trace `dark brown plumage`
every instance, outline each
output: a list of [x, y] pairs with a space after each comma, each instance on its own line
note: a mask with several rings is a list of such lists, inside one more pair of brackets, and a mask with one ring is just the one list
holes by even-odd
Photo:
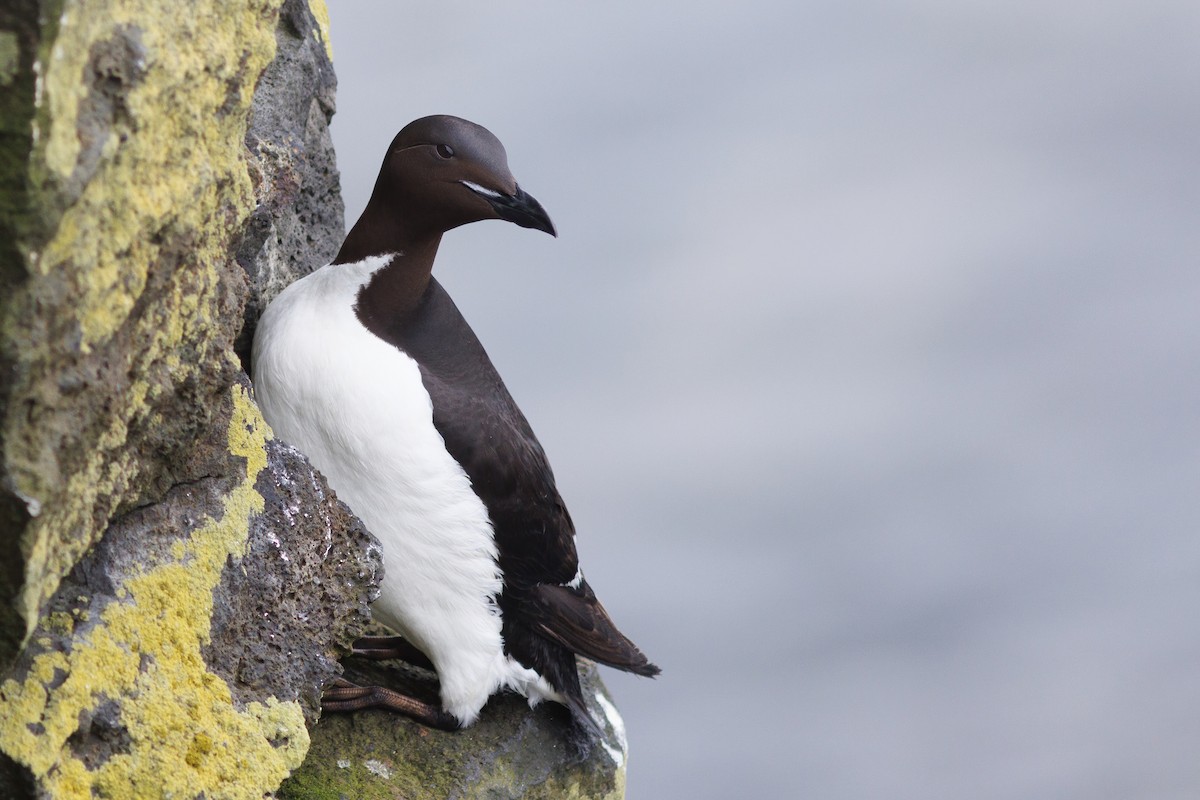
[[[454, 117], [436, 116], [415, 121], [398, 133], [388, 150], [368, 206], [347, 237], [333, 264], [355, 263], [372, 256], [393, 256], [359, 291], [355, 312], [366, 328], [416, 361], [433, 407], [433, 422], [449, 453], [462, 467], [491, 519], [504, 585], [497, 602], [502, 616], [504, 652], [544, 677], [581, 721], [592, 725], [581, 692], [575, 658], [579, 654], [616, 668], [651, 677], [660, 671], [618, 630], [579, 571], [574, 525], [560, 496], [544, 451], [467, 322], [431, 272], [442, 234], [456, 226], [485, 219], [501, 219], [554, 234], [555, 228], [539, 203], [518, 187], [499, 141], [482, 127]], [[414, 711], [410, 699], [392, 702], [390, 693], [366, 694], [341, 686], [329, 695], [329, 708], [386, 705], [435, 725], [446, 723], [429, 709]]]

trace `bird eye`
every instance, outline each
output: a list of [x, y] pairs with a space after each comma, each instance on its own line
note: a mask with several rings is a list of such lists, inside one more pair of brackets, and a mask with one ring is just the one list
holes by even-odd
[[439, 144], [435, 146], [437, 153], [441, 158], [448, 159], [454, 156], [454, 151], [450, 146], [443, 144]]

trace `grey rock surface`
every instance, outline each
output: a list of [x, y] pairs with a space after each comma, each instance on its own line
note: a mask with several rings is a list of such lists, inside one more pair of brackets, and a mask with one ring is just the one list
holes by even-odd
[[251, 158], [251, 173], [260, 202], [251, 216], [237, 256], [251, 283], [236, 350], [248, 375], [250, 349], [257, 320], [268, 303], [291, 282], [334, 259], [345, 233], [344, 210], [329, 123], [335, 111], [336, 77], [320, 37], [314, 35], [315, 21], [307, 4], [301, 0], [285, 0], [280, 12], [276, 57], [263, 74], [256, 91], [245, 143]]
[[368, 603], [375, 598], [382, 565], [378, 543], [328, 488], [324, 479], [297, 450], [274, 439], [267, 443], [267, 467], [260, 473], [254, 489], [265, 499], [264, 512], [252, 518], [246, 551], [225, 569], [214, 595], [211, 642], [202, 650], [212, 672], [225, 678], [239, 704], [271, 697], [299, 701], [309, 725], [317, 723], [322, 689], [341, 671], [337, 661], [371, 620]]

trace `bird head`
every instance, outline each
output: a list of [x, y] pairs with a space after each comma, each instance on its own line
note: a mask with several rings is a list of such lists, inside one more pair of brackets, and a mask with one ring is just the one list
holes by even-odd
[[500, 141], [484, 127], [457, 117], [438, 115], [418, 119], [404, 127], [393, 140], [380, 171], [372, 201], [380, 200], [393, 208], [411, 229], [437, 234], [467, 223], [488, 219], [500, 219], [557, 236], [554, 225], [538, 201], [519, 187], [508, 166], [506, 152]]

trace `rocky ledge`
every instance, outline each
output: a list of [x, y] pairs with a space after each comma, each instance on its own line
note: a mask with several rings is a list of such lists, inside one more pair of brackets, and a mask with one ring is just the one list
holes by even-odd
[[[592, 669], [585, 670], [593, 710], [605, 729], [603, 741], [579, 745], [555, 708], [530, 709], [517, 697], [496, 698], [473, 729], [446, 735], [375, 711], [319, 719], [319, 694], [342, 670], [338, 660], [365, 626], [381, 574], [378, 544], [299, 453], [275, 439], [256, 408], [245, 368], [253, 325], [263, 305], [290, 281], [327, 261], [339, 246], [345, 225], [330, 132], [335, 89], [327, 18], [322, 0], [199, 0], [184, 7], [165, 0], [111, 0], [101, 7], [78, 0], [13, 0], [0, 7], [0, 797], [190, 797], [621, 797], [626, 746], [619, 718]], [[432, 692], [429, 675], [405, 675], [398, 666], [361, 665], [386, 679], [410, 680]]]

